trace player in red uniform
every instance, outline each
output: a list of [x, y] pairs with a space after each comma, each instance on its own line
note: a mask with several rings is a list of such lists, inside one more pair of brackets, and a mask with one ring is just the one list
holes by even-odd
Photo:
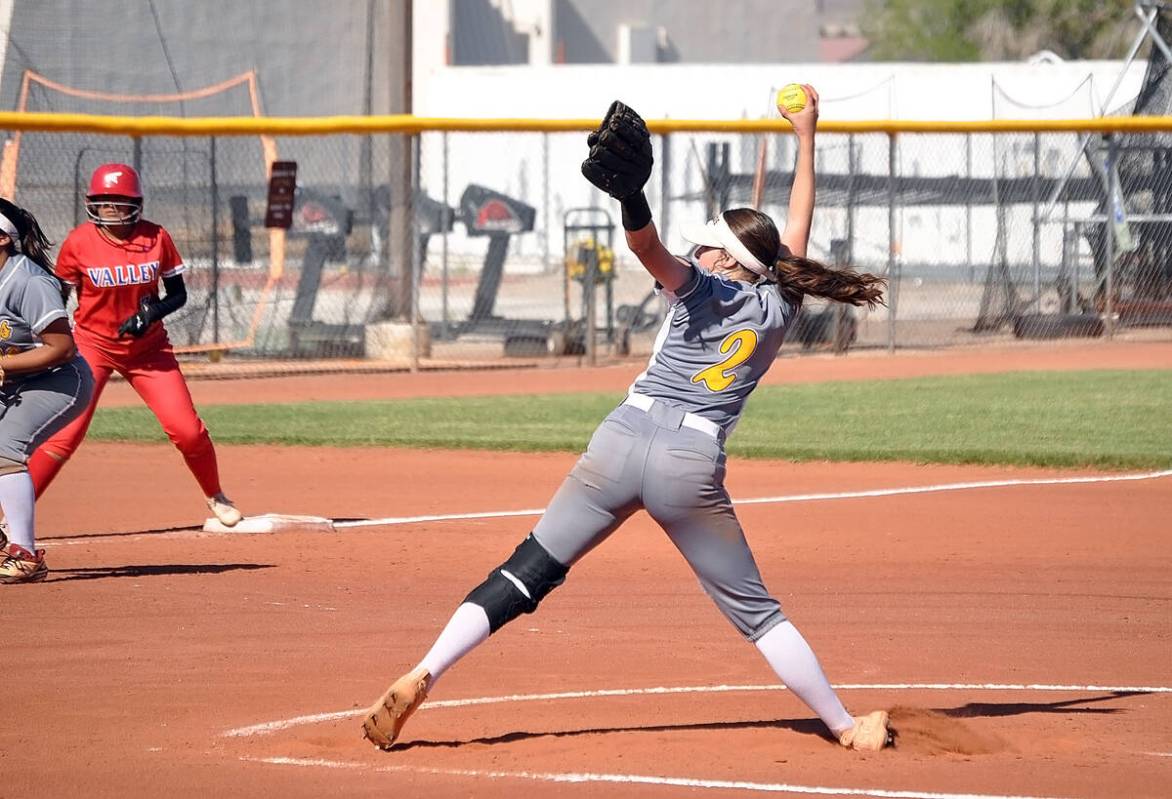
[[[114, 371], [121, 373], [153, 412], [174, 445], [178, 448], [203, 491], [211, 511], [226, 527], [238, 524], [242, 515], [222, 491], [215, 451], [207, 429], [197, 413], [161, 319], [185, 305], [184, 263], [166, 229], [141, 217], [143, 200], [138, 173], [126, 164], [104, 164], [94, 171], [86, 198], [86, 210], [90, 221], [75, 228], [61, 244], [55, 272], [66, 287], [78, 293], [78, 306], [74, 316], [74, 335], [78, 349], [93, 370], [95, 386], [89, 405], [81, 415], [43, 444], [28, 462], [38, 498], [85, 437], [104, 386]], [[165, 296], [158, 296], [161, 280]]]

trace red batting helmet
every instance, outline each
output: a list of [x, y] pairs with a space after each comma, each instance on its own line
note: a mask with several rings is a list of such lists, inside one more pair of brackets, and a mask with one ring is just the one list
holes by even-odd
[[[141, 216], [143, 198], [139, 176], [135, 169], [129, 165], [118, 163], [100, 165], [93, 173], [86, 197], [86, 210], [90, 220], [99, 225], [116, 226], [136, 223]], [[117, 217], [102, 216], [99, 211], [99, 206], [111, 206], [119, 210], [121, 215]]]

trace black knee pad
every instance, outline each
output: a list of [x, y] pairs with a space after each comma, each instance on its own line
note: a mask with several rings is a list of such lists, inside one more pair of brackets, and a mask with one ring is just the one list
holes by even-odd
[[486, 580], [469, 594], [464, 601], [483, 607], [490, 622], [490, 631], [494, 633], [501, 627], [521, 614], [534, 612], [543, 598], [555, 588], [563, 583], [568, 572], [568, 567], [555, 560], [530, 534], [504, 563], [492, 572]]

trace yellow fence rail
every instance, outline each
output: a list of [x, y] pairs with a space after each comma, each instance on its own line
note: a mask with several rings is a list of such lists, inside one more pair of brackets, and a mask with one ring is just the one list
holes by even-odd
[[[116, 135], [168, 135], [175, 136], [294, 135], [448, 132], [566, 132], [590, 130], [597, 126], [599, 119], [487, 119], [422, 117], [411, 115], [340, 116], [328, 117], [212, 117], [110, 116], [83, 114], [31, 112], [0, 112], [0, 130], [100, 133]], [[1110, 117], [1061, 120], [1025, 120], [917, 121], [911, 120], [821, 121], [818, 130], [829, 133], [1136, 133], [1172, 131], [1172, 116], [1148, 117]], [[791, 130], [785, 119], [735, 120], [687, 120], [653, 119], [646, 122], [652, 134], [709, 132], [722, 133], [782, 133]]]
[[[81, 195], [94, 165], [113, 159], [142, 166], [154, 215], [165, 222], [192, 268], [187, 309], [167, 320], [174, 344], [184, 352], [233, 350], [238, 358], [360, 357], [393, 360], [408, 346], [412, 364], [478, 364], [511, 358], [585, 355], [604, 345], [615, 355], [646, 355], [665, 312], [642, 271], [623, 251], [615, 207], [579, 177], [584, 132], [597, 126], [597, 119], [442, 118], [413, 116], [261, 117], [253, 93], [218, 104], [184, 106], [194, 116], [176, 117], [162, 95], [143, 117], [103, 95], [71, 105], [78, 92], [47, 87], [57, 92], [36, 111], [0, 113], [0, 193], [29, 205], [56, 239], [84, 219]], [[1172, 116], [1051, 120], [821, 121], [819, 208], [810, 244], [818, 259], [888, 277], [888, 307], [855, 313], [810, 302], [788, 341], [791, 351], [848, 346], [895, 349], [1081, 334], [1168, 336], [1172, 321], [1172, 146], [1151, 133], [1172, 132]], [[679, 224], [742, 203], [784, 220], [795, 148], [785, 119], [649, 120], [658, 161], [647, 193], [668, 247], [685, 248]], [[279, 155], [298, 164], [298, 210], [290, 231], [263, 227], [268, 172]], [[605, 249], [614, 262], [605, 279], [590, 286], [581, 265]], [[405, 323], [415, 332], [399, 340]]]

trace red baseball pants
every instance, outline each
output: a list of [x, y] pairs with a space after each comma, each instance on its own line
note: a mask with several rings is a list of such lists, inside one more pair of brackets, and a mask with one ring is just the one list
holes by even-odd
[[125, 378], [155, 415], [168, 437], [180, 452], [207, 498], [221, 492], [216, 454], [206, 427], [196, 411], [187, 385], [172, 351], [168, 348], [126, 358], [107, 354], [79, 339], [78, 350], [89, 364], [94, 376], [94, 390], [89, 405], [82, 414], [44, 443], [29, 460], [28, 467], [34, 483], [36, 497], [40, 497], [85, 438], [102, 392], [112, 373], [116, 370]]

